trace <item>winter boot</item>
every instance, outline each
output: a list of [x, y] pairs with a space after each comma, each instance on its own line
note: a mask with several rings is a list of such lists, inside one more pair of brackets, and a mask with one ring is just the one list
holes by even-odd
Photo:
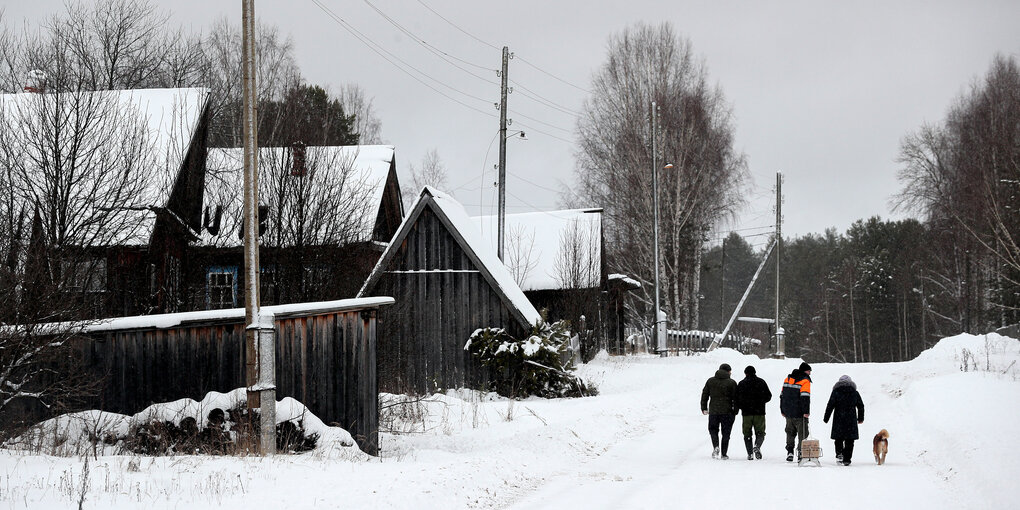
[[720, 454], [720, 450], [719, 447], [714, 447], [712, 454], [712, 458], [714, 459], [718, 458]]
[[787, 462], [793, 462], [794, 458], [794, 456], [793, 452], [788, 452], [788, 454], [786, 458]]
[[758, 461], [762, 459], [762, 455], [759, 446], [758, 448], [757, 446], [753, 448], [753, 453], [755, 457]]
[[747, 456], [748, 460], [753, 460], [753, 451], [752, 442], [750, 437], [745, 437], [744, 440], [745, 447], [747, 452]]

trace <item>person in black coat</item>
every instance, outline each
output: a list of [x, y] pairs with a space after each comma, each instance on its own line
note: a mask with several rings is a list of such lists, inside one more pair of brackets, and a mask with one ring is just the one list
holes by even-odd
[[858, 425], [864, 422], [864, 405], [855, 384], [848, 375], [842, 375], [832, 389], [823, 420], [827, 424], [831, 416], [833, 420], [831, 437], [835, 442], [835, 450], [837, 462], [848, 467], [851, 463], [855, 440], [859, 438]]
[[[728, 448], [731, 431], [737, 411], [736, 398], [737, 383], [731, 377], [731, 366], [723, 362], [716, 372], [715, 376], [707, 380], [703, 390], [700, 403], [702, 412], [709, 417], [708, 427], [713, 447], [712, 458], [728, 459]], [[719, 434], [720, 428], [722, 433], [721, 444], [721, 451]]]
[[[749, 365], [744, 369], [745, 377], [737, 386], [737, 406], [742, 414], [742, 431], [748, 460], [758, 459], [762, 458], [760, 449], [763, 443], [765, 435], [765, 404], [771, 400], [772, 394], [764, 380], [756, 376], [756, 369]], [[752, 429], [755, 436], [755, 440], [752, 446]]]

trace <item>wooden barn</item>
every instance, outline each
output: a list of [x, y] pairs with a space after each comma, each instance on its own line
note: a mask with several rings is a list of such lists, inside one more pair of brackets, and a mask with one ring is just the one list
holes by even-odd
[[[124, 414], [136, 414], [150, 405], [185, 398], [200, 400], [210, 391], [225, 392], [245, 386], [245, 309], [232, 309], [114, 318], [86, 324], [83, 328], [67, 323], [50, 325], [39, 329], [69, 340], [80, 357], [83, 380], [100, 381], [97, 394], [64, 411], [95, 409]], [[394, 300], [383, 297], [261, 307], [262, 317], [271, 317], [276, 337], [276, 398], [292, 397], [303, 403], [326, 424], [337, 423], [353, 435], [364, 452], [375, 455], [378, 450], [378, 415], [376, 373], [376, 313]], [[47, 417], [48, 410], [28, 399], [4, 412], [0, 421], [31, 423]]]
[[[602, 222], [602, 208], [587, 208], [510, 214], [505, 215], [505, 235], [504, 262], [535, 308], [546, 311], [548, 320], [569, 320], [572, 330], [579, 336], [582, 359], [589, 360], [600, 348], [613, 346], [623, 330], [621, 323], [622, 314], [617, 313], [618, 301], [624, 297], [617, 285], [611, 283], [607, 277]], [[497, 216], [480, 216], [472, 218], [479, 227], [485, 242], [496, 250], [498, 222]]]
[[[13, 275], [20, 276], [36, 267], [38, 273], [19, 286], [54, 288], [42, 292], [63, 302], [62, 320], [180, 311], [183, 300], [182, 268], [188, 267], [188, 244], [198, 239], [201, 222], [208, 120], [208, 89], [190, 88], [85, 92], [0, 94], [0, 170], [12, 186], [0, 185], [0, 249]], [[39, 307], [42, 296], [19, 296]]]
[[380, 391], [394, 393], [424, 393], [446, 388], [479, 387], [489, 378], [464, 349], [465, 342], [477, 328], [505, 328], [513, 334], [524, 334], [540, 320], [540, 316], [490, 246], [483, 241], [477, 229], [460, 204], [445, 194], [426, 186], [421, 193], [359, 293], [359, 297], [393, 296], [397, 304], [379, 311], [379, 342], [377, 353]]
[[[351, 298], [355, 295], [400, 224], [403, 212], [393, 147], [384, 145], [327, 147], [295, 145], [291, 147], [273, 147], [259, 149], [260, 227], [260, 295], [264, 305]], [[198, 245], [194, 250], [194, 261], [187, 274], [190, 310], [200, 310], [235, 307], [243, 303], [242, 198], [239, 192], [243, 178], [241, 148], [210, 149], [205, 200], [205, 220]]]

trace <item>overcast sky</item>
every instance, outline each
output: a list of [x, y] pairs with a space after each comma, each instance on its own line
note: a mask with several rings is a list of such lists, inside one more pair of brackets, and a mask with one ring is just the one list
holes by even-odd
[[[669, 22], [689, 39], [732, 106], [737, 130], [736, 147], [747, 155], [753, 183], [748, 195], [750, 205], [729, 229], [772, 225], [775, 172], [784, 172], [784, 235], [791, 236], [823, 231], [832, 226], [843, 232], [854, 220], [873, 216], [892, 217], [887, 202], [898, 189], [896, 155], [901, 137], [926, 122], [939, 122], [954, 99], [986, 72], [995, 53], [1017, 56], [1020, 48], [1020, 3], [1015, 0], [951, 2], [918, 1], [824, 2], [628, 1], [624, 2], [534, 1], [371, 0], [319, 1], [373, 43], [429, 76], [390, 62], [366, 46], [311, 0], [255, 2], [259, 20], [273, 24], [292, 37], [300, 66], [308, 82], [335, 88], [346, 82], [358, 83], [374, 100], [385, 142], [395, 145], [399, 168], [435, 148], [447, 167], [451, 190], [472, 214], [494, 212], [498, 117], [498, 69], [503, 44], [518, 56], [510, 63], [509, 78], [518, 85], [509, 99], [510, 130], [526, 130], [528, 139], [508, 141], [508, 212], [556, 208], [559, 190], [574, 181], [574, 117], [570, 112], [580, 110], [592, 74], [604, 61], [607, 37], [636, 22]], [[240, 20], [240, 1], [163, 0], [155, 2], [192, 30], [204, 30], [220, 15]], [[57, 0], [18, 1], [5, 6], [7, 23], [35, 22], [63, 9]], [[436, 56], [372, 9], [372, 5], [457, 63], [461, 70]], [[459, 102], [447, 98], [409, 76], [409, 72]]]

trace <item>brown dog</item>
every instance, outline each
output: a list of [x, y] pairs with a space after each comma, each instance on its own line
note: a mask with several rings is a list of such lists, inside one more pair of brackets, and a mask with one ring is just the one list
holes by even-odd
[[873, 451], [876, 461], [879, 465], [883, 465], [888, 451], [888, 443], [889, 433], [883, 428], [879, 433], [874, 436], [873, 443]]

